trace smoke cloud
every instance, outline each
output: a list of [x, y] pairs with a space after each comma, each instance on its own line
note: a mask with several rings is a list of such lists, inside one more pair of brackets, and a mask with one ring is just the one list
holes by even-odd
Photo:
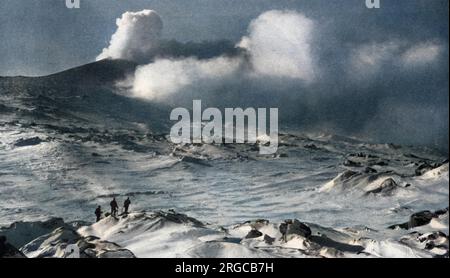
[[236, 74], [242, 61], [237, 58], [232, 58], [220, 57], [215, 59], [202, 60], [191, 58], [177, 60], [163, 59], [158, 59], [153, 63], [143, 66], [138, 67], [131, 84], [133, 94], [137, 97], [152, 100], [164, 100], [182, 90], [193, 86], [200, 90], [214, 90], [215, 84], [217, 85], [222, 81]]
[[96, 58], [99, 60], [107, 58], [118, 59], [122, 59], [139, 62], [149, 59], [159, 47], [160, 38], [163, 27], [163, 23], [159, 15], [154, 10], [144, 10], [137, 12], [125, 12], [116, 22], [117, 28], [116, 32], [112, 35], [109, 46], [103, 50], [101, 54]]
[[428, 41], [416, 44], [395, 40], [378, 43], [371, 43], [362, 45], [353, 50], [350, 59], [350, 74], [359, 81], [368, 81], [393, 68], [399, 68], [403, 67], [405, 70], [414, 69], [418, 67], [435, 63], [443, 51], [443, 46], [437, 42]]
[[315, 76], [315, 65], [313, 59], [311, 46], [314, 27], [314, 22], [303, 15], [292, 11], [275, 11], [267, 11], [261, 15], [250, 24], [248, 37], [244, 37], [239, 45], [250, 53], [251, 61], [254, 70], [256, 74], [280, 77], [297, 78], [309, 82], [313, 81]]
[[272, 10], [263, 13], [251, 21], [245, 34], [234, 44], [226, 41], [216, 42], [186, 43], [161, 40], [162, 23], [156, 13], [150, 11], [124, 14], [118, 21], [118, 29], [111, 40], [110, 46], [98, 57], [130, 59], [140, 63], [133, 76], [120, 83], [132, 97], [179, 106], [191, 107], [193, 99], [201, 99], [205, 105], [219, 107], [278, 107], [280, 114], [280, 125], [304, 131], [337, 133], [382, 142], [429, 145], [448, 152], [448, 45], [439, 38], [389, 35], [349, 40], [348, 34], [335, 33], [333, 28], [323, 26], [322, 22], [295, 11]]
[[316, 69], [311, 49], [313, 30], [313, 21], [298, 13], [290, 11], [269, 11], [261, 15], [250, 24], [248, 36], [243, 37], [241, 41], [236, 45], [235, 49], [241, 49], [232, 55], [222, 55], [208, 59], [200, 59], [196, 57], [179, 58], [173, 57], [161, 58], [167, 50], [160, 50], [153, 63], [138, 67], [134, 77], [121, 85], [130, 86], [134, 96], [145, 99], [161, 101], [170, 98], [175, 94], [182, 92], [188, 96], [208, 91], [212, 94], [225, 86], [230, 90], [236, 90], [235, 83], [240, 82], [240, 86], [247, 86], [251, 83], [262, 82], [267, 78], [272, 79], [286, 79], [297, 82], [310, 83], [314, 81]]

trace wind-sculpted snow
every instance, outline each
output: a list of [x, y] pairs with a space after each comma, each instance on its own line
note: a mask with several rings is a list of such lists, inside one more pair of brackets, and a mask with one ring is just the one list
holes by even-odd
[[[259, 144], [196, 144], [174, 145], [168, 139], [167, 121], [169, 108], [125, 97], [115, 89], [114, 83], [135, 67], [133, 63], [103, 61], [98, 63], [43, 78], [0, 78], [0, 222], [1, 232], [12, 246], [21, 247], [28, 243], [26, 254], [34, 256], [61, 256], [66, 236], [73, 234], [70, 240], [91, 246], [83, 256], [193, 256], [318, 256], [343, 257], [352, 256], [444, 256], [448, 250], [448, 213], [430, 218], [428, 223], [417, 227], [388, 229], [409, 222], [412, 215], [428, 211], [433, 213], [448, 207], [449, 186], [448, 155], [428, 148], [370, 143], [352, 138], [327, 134], [298, 134], [291, 130], [281, 129], [278, 152], [274, 155], [259, 155]], [[127, 219], [105, 219], [83, 229], [99, 239], [80, 235], [72, 225], [61, 225], [62, 219], [67, 223], [74, 221], [92, 222], [95, 218], [94, 211], [99, 204], [106, 211], [113, 196], [117, 198], [120, 206], [127, 196], [132, 198], [131, 213]], [[280, 241], [279, 226], [287, 219], [297, 219], [312, 229], [311, 238], [294, 237], [288, 242]], [[133, 212], [171, 210], [188, 214], [192, 219], [181, 223], [165, 220], [167, 215]], [[252, 219], [267, 219], [247, 237], [254, 224], [239, 224]], [[126, 233], [118, 233], [128, 224], [130, 228]], [[205, 225], [194, 224], [193, 218], [200, 220]], [[318, 237], [317, 231], [326, 234], [328, 238]], [[147, 231], [140, 230], [140, 226], [153, 227]], [[71, 83], [71, 75], [80, 78]], [[56, 244], [47, 249], [49, 241]], [[43, 225], [49, 221], [57, 225]]]
[[[319, 258], [354, 257], [366, 258], [375, 257], [406, 257], [417, 258], [448, 257], [448, 236], [440, 230], [425, 233], [417, 231], [403, 234], [399, 229], [389, 233], [388, 238], [376, 239], [388, 235], [381, 231], [377, 231], [364, 227], [337, 229], [329, 228], [295, 219], [289, 219], [278, 223], [267, 220], [255, 220], [224, 227], [201, 222], [184, 214], [173, 211], [159, 211], [133, 213], [116, 218], [108, 216], [95, 224], [84, 226], [60, 222], [54, 230], [33, 239], [21, 247], [18, 253], [33, 258], [57, 257], [61, 258], [68, 257], [68, 247], [78, 249], [80, 258], [105, 258], [116, 257], [123, 258], [144, 257], [148, 258], [159, 257], [216, 257], [221, 258], [238, 257], [242, 258], [285, 257], [315, 257]], [[21, 223], [30, 233], [35, 226], [43, 223]], [[27, 233], [24, 228], [20, 233]]]

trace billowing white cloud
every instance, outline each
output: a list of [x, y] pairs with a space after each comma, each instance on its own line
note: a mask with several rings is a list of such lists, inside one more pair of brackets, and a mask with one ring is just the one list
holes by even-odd
[[116, 22], [117, 26], [117, 30], [112, 36], [109, 46], [103, 50], [101, 54], [96, 58], [99, 60], [107, 58], [118, 59], [124, 59], [138, 62], [147, 60], [158, 47], [161, 34], [163, 27], [163, 23], [159, 15], [154, 10], [144, 10], [137, 12], [125, 12]]
[[[154, 11], [143, 11], [135, 13], [125, 13], [117, 22], [118, 28], [109, 45], [98, 58], [119, 58], [137, 61], [141, 64], [127, 80], [118, 84], [125, 87], [130, 96], [177, 105], [188, 104], [194, 99], [201, 99], [210, 104], [220, 106], [234, 103], [243, 107], [249, 104], [276, 105], [283, 108], [284, 117], [288, 122], [321, 130], [354, 131], [365, 126], [365, 121], [370, 121], [363, 133], [386, 139], [388, 132], [393, 140], [402, 139], [408, 142], [422, 134], [428, 134], [419, 141], [430, 141], [429, 130], [434, 130], [439, 138], [449, 139], [441, 134], [442, 126], [429, 124], [439, 122], [434, 119], [448, 115], [448, 108], [438, 111], [432, 119], [425, 110], [418, 115], [409, 105], [403, 105], [404, 101], [419, 96], [421, 101], [424, 90], [434, 92], [436, 81], [426, 78], [431, 74], [436, 74], [439, 79], [445, 80], [442, 59], [448, 57], [447, 46], [442, 40], [425, 38], [420, 43], [407, 37], [396, 36], [383, 40], [355, 43], [355, 37], [342, 38], [329, 32], [326, 24], [321, 26], [316, 22], [295, 11], [267, 11], [251, 22], [246, 35], [240, 40], [235, 51], [218, 50], [212, 55], [197, 55], [203, 52], [210, 53], [210, 44], [197, 44], [195, 51], [191, 51], [192, 46], [160, 40], [163, 23]], [[448, 91], [443, 88], [444, 93], [436, 93], [442, 100]], [[423, 127], [424, 133], [414, 133], [418, 126]], [[379, 105], [383, 100], [392, 105]], [[422, 125], [415, 123], [423, 117]], [[439, 63], [439, 67], [427, 67]], [[375, 111], [374, 107], [380, 107], [379, 111]]]
[[442, 51], [442, 47], [440, 44], [433, 42], [426, 42], [414, 46], [405, 51], [401, 57], [402, 61], [405, 66], [414, 66], [428, 64], [433, 62], [437, 60]]
[[190, 58], [178, 60], [161, 59], [147, 65], [138, 67], [133, 78], [131, 85], [134, 96], [151, 100], [160, 100], [168, 97], [173, 94], [178, 92], [187, 87], [211, 87], [237, 72], [242, 62], [241, 58], [233, 58], [219, 57], [214, 59], [204, 60], [199, 60], [195, 58]]
[[301, 79], [309, 82], [314, 80], [316, 68], [312, 53], [312, 43], [314, 27], [314, 22], [301, 14], [293, 11], [282, 11], [274, 10], [263, 13], [250, 24], [249, 31], [249, 35], [241, 40], [239, 46], [248, 50], [250, 54], [252, 65], [256, 74], [281, 77]]
[[[170, 59], [157, 58], [154, 62], [147, 65], [138, 67], [133, 78], [127, 83], [135, 97], [153, 100], [161, 100], [179, 92], [185, 92], [186, 88], [199, 91], [213, 90], [215, 86], [231, 81], [230, 76], [238, 76], [243, 80], [264, 80], [268, 77], [275, 78], [288, 78], [298, 82], [309, 83], [314, 80], [316, 68], [312, 55], [311, 44], [314, 24], [311, 20], [296, 12], [288, 11], [269, 11], [261, 15], [250, 24], [248, 36], [244, 37], [238, 45], [246, 53], [233, 57], [218, 57], [206, 60], [202, 60], [194, 58]], [[132, 30], [143, 32], [145, 28], [138, 28], [134, 22]], [[137, 31], [133, 36], [128, 36], [128, 40], [139, 36]]]
[[414, 44], [404, 41], [391, 40], [387, 42], [363, 44], [351, 51], [349, 73], [352, 79], [363, 81], [368, 81], [378, 76], [383, 74], [384, 71], [402, 67], [409, 69], [415, 70], [417, 66], [425, 65], [436, 62], [443, 49], [443, 45], [433, 42], [425, 42]]

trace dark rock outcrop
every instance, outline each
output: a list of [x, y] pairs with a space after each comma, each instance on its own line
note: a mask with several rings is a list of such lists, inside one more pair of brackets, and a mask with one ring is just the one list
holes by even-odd
[[376, 194], [386, 195], [390, 195], [398, 188], [398, 184], [391, 178], [388, 178], [380, 184], [380, 186], [376, 188], [365, 193], [365, 195]]
[[417, 167], [415, 171], [416, 176], [421, 176], [425, 173], [433, 169], [434, 167], [431, 165], [427, 163], [422, 163], [424, 164], [419, 165], [418, 169]]
[[448, 207], [447, 209], [439, 210], [435, 212], [427, 211], [422, 211], [411, 215], [409, 221], [401, 224], [397, 224], [389, 226], [388, 228], [393, 229], [399, 228], [404, 229], [411, 229], [417, 227], [423, 226], [429, 224], [433, 218], [437, 218], [441, 215], [448, 213]]
[[437, 217], [437, 214], [434, 213], [429, 211], [423, 211], [413, 214], [410, 218], [410, 219], [408, 223], [410, 229], [412, 228], [421, 226], [429, 224], [433, 218]]
[[181, 159], [182, 162], [185, 162], [200, 165], [210, 167], [212, 166], [203, 159], [198, 158], [190, 156], [183, 156]]
[[373, 168], [369, 167], [366, 167], [364, 171], [364, 173], [369, 174], [373, 174], [377, 173], [377, 170]]
[[346, 171], [340, 175], [339, 180], [341, 181], [345, 181], [356, 176], [362, 175], [359, 173], [354, 171], [348, 170]]
[[312, 150], [319, 150], [319, 148], [314, 144], [307, 144], [303, 146], [305, 147], [304, 148]]
[[272, 245], [273, 243], [274, 241], [275, 243], [275, 238], [273, 238], [267, 235], [264, 235], [264, 242], [267, 244]]
[[169, 212], [160, 211], [155, 213], [154, 217], [159, 217], [164, 221], [168, 221], [180, 224], [193, 224], [194, 226], [203, 227], [204, 225], [203, 223], [194, 218], [188, 216], [184, 214], [178, 213], [172, 210], [167, 211]]
[[310, 237], [312, 233], [311, 229], [305, 224], [296, 219], [292, 220], [285, 220], [285, 222], [281, 224], [279, 228], [284, 238], [291, 235], [299, 235], [306, 238]]
[[435, 211], [435, 214], [439, 216], [442, 215], [443, 215], [449, 212], [449, 207], [447, 207], [447, 208]]
[[254, 229], [252, 229], [246, 236], [245, 238], [248, 239], [257, 238], [262, 236], [264, 234], [259, 231]]
[[360, 162], [356, 162], [352, 160], [348, 159], [346, 159], [343, 164], [344, 166], [351, 167], [362, 167], [362, 164]]
[[41, 138], [37, 137], [31, 137], [33, 138], [24, 139], [22, 138], [16, 141], [14, 144], [15, 147], [20, 147], [31, 146], [38, 145], [43, 142], [44, 142]]
[[448, 159], [440, 163], [432, 163], [424, 162], [417, 167], [415, 171], [416, 176], [421, 176], [427, 172], [440, 167], [445, 164], [448, 163]]

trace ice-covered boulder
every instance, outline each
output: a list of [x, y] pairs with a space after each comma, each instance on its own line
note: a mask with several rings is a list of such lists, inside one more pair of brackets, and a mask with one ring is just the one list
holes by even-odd
[[8, 238], [8, 242], [15, 246], [20, 247], [37, 238], [40, 236], [50, 233], [56, 229], [67, 225], [62, 218], [52, 218], [46, 221], [26, 222], [16, 222], [12, 224], [8, 227], [0, 229], [0, 234], [5, 236]]
[[280, 232], [285, 236], [286, 240], [293, 235], [298, 235], [307, 238], [312, 235], [311, 234], [311, 229], [305, 224], [296, 219], [292, 220], [287, 220], [283, 223], [280, 226]]
[[84, 237], [94, 236], [103, 241], [113, 242], [129, 250], [138, 257], [167, 257], [189, 256], [189, 250], [195, 246], [204, 242], [222, 238], [226, 236], [223, 232], [206, 228], [203, 223], [186, 215], [170, 211], [167, 212], [160, 211], [148, 213], [132, 213], [118, 218], [108, 217], [90, 226], [81, 227], [77, 232]]
[[389, 227], [391, 229], [401, 228], [402, 229], [411, 229], [427, 225], [433, 222], [436, 226], [440, 226], [444, 229], [448, 229], [448, 225], [446, 226], [440, 223], [440, 218], [447, 218], [448, 223], [448, 209], [438, 210], [434, 212], [428, 210], [415, 213], [411, 215], [409, 221], [401, 224], [396, 224]]
[[374, 189], [370, 190], [366, 192], [366, 195], [373, 194], [380, 194], [385, 196], [390, 195], [398, 188], [398, 184], [391, 178], [387, 178], [389, 179], [384, 180], [379, 186]]
[[101, 240], [95, 237], [82, 237], [73, 229], [65, 227], [61, 227], [48, 234], [41, 236], [22, 247], [21, 251], [29, 257], [34, 258], [67, 258], [71, 257], [80, 258], [108, 258], [112, 257], [117, 258], [131, 258], [135, 257], [133, 253], [115, 243]]

